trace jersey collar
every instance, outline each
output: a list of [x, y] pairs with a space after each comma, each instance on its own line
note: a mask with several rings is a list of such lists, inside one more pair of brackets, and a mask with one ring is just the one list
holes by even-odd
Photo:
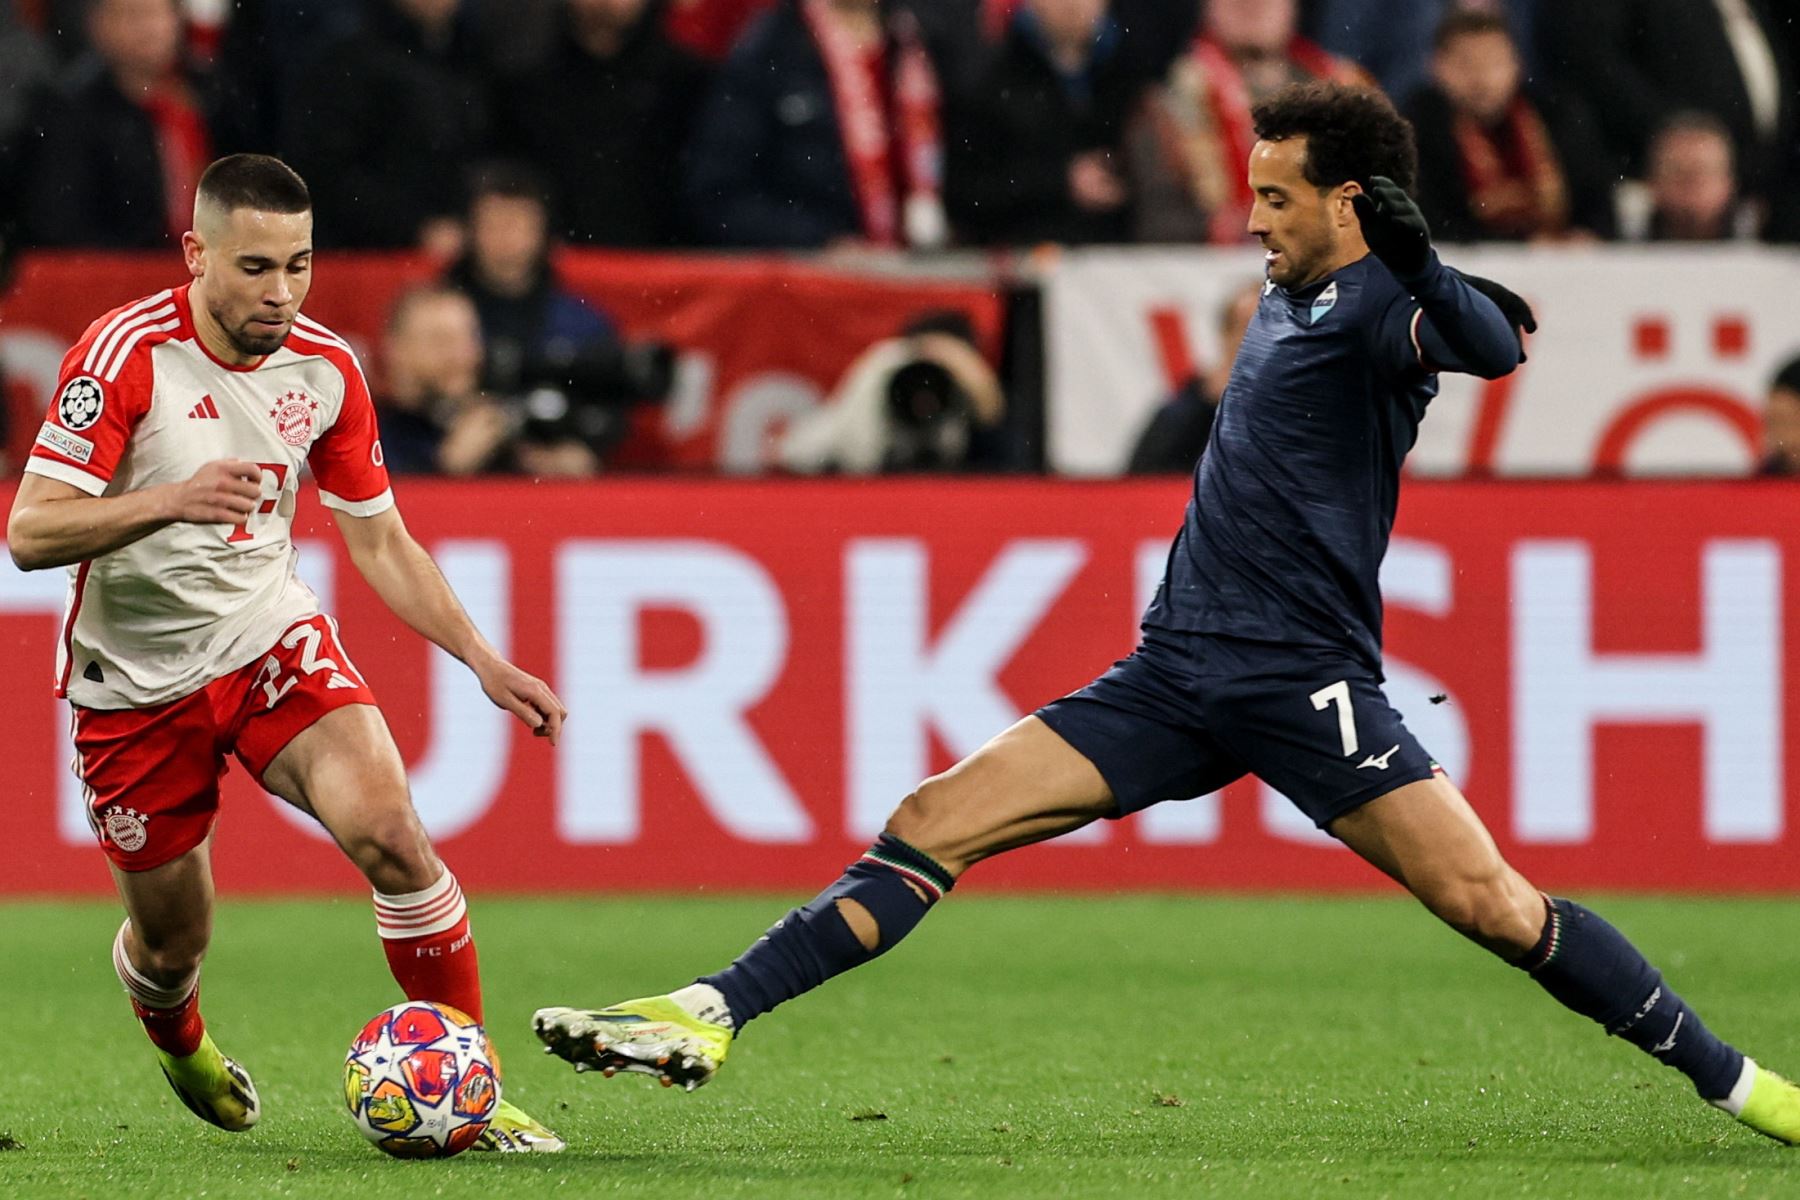
[[1372, 255], [1366, 255], [1351, 262], [1297, 290], [1291, 290], [1276, 284], [1274, 291], [1286, 299], [1297, 304], [1309, 303], [1313, 299], [1330, 284], [1361, 273], [1372, 259]]

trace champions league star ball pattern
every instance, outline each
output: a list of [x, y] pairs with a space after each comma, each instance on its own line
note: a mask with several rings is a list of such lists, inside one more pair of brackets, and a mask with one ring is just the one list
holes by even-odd
[[499, 1101], [500, 1089], [489, 1039], [479, 1024], [456, 1008], [424, 1001], [409, 1001], [379, 1013], [362, 1028], [349, 1050], [344, 1073], [345, 1100], [357, 1128], [382, 1151], [401, 1158], [437, 1158], [454, 1156], [471, 1147], [485, 1130]]

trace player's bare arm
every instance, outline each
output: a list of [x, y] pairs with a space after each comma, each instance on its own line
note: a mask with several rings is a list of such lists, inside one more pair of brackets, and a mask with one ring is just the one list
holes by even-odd
[[491, 701], [519, 718], [538, 735], [556, 745], [567, 710], [547, 684], [504, 659], [473, 624], [429, 553], [411, 536], [397, 510], [390, 508], [372, 516], [357, 517], [338, 510], [333, 513], [354, 565], [391, 610], [417, 632], [471, 667]]
[[13, 562], [22, 570], [29, 571], [84, 562], [127, 546], [169, 525], [179, 523], [237, 525], [255, 511], [261, 499], [261, 469], [254, 463], [237, 460], [221, 460], [205, 464], [186, 481], [142, 489], [110, 497], [93, 497], [67, 482], [28, 472], [21, 479], [7, 523], [7, 539]]

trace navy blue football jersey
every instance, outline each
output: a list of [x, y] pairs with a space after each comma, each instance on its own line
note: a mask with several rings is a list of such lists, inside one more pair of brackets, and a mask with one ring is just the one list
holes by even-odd
[[1395, 516], [1401, 466], [1437, 386], [1436, 369], [1501, 375], [1517, 364], [1518, 341], [1494, 305], [1437, 262], [1408, 290], [1371, 254], [1296, 292], [1269, 283], [1238, 350], [1207, 449], [1195, 469], [1193, 493], [1161, 586], [1142, 622], [1151, 627], [1346, 650], [1379, 671], [1382, 619], [1378, 574]]

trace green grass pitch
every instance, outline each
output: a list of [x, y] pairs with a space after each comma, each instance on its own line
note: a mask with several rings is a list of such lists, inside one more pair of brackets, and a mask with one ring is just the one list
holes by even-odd
[[[170, 1094], [111, 974], [107, 947], [119, 916], [109, 904], [0, 904], [0, 1016], [10, 1041], [0, 1112], [0, 1196], [311, 1197], [996, 1197], [1033, 1196], [1758, 1197], [1800, 1194], [1800, 1159], [1698, 1103], [1683, 1079], [1575, 1017], [1400, 899], [956, 897], [899, 950], [756, 1023], [713, 1084], [688, 1096], [639, 1077], [581, 1077], [536, 1051], [527, 1016], [542, 1003], [602, 1003], [676, 986], [728, 959], [782, 911], [774, 899], [476, 899], [475, 920], [488, 986], [488, 1024], [506, 1056], [508, 1095], [562, 1131], [571, 1152], [535, 1158], [470, 1155], [445, 1163], [390, 1162], [362, 1140], [340, 1108], [339, 1071], [348, 1040], [366, 1017], [396, 1000], [363, 900], [222, 903], [203, 994], [219, 1044], [253, 1069], [266, 1110], [256, 1131], [233, 1137], [201, 1125]], [[1597, 905], [1645, 948], [1716, 1029], [1780, 1069], [1800, 1070], [1793, 987], [1800, 978], [1800, 902], [1630, 899]]]

